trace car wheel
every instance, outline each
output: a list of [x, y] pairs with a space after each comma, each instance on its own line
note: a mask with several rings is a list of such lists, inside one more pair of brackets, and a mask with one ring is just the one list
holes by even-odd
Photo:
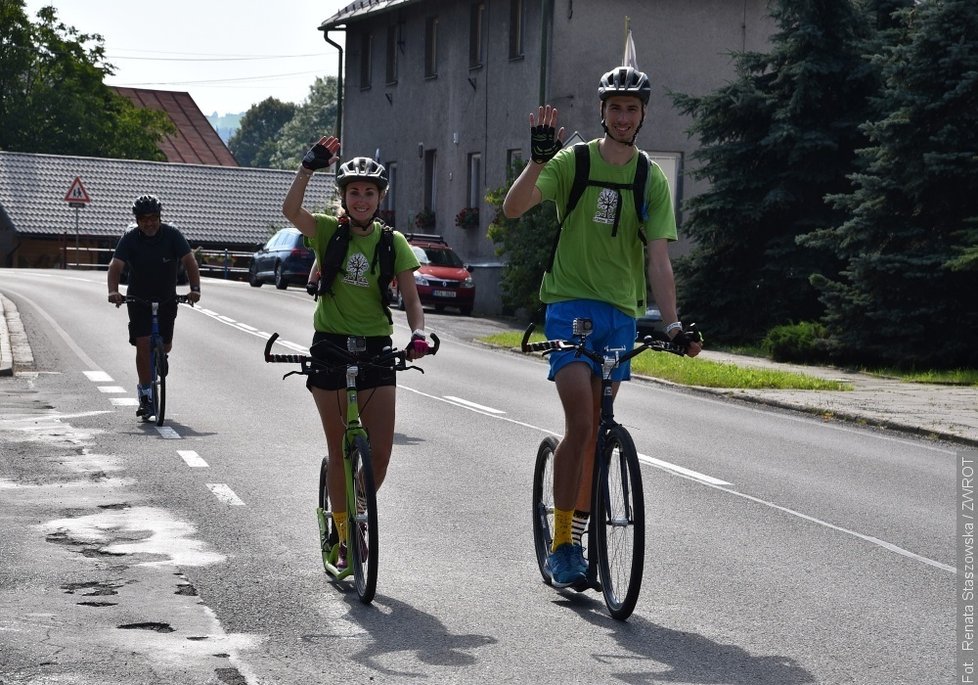
[[288, 282], [282, 272], [282, 268], [281, 264], [276, 266], [275, 273], [275, 285], [277, 289], [283, 290], [288, 287]]
[[261, 287], [264, 283], [258, 278], [255, 265], [252, 265], [249, 275], [249, 284], [253, 287]]
[[460, 311], [461, 315], [466, 316], [471, 316], [472, 312], [472, 308], [461, 308]]

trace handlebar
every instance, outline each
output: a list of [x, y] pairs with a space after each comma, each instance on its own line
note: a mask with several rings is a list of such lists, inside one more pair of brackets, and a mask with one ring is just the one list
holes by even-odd
[[155, 303], [158, 304], [166, 303], [175, 301], [179, 304], [187, 304], [192, 307], [194, 306], [194, 302], [189, 299], [189, 295], [184, 295], [178, 294], [170, 298], [159, 300], [149, 300], [128, 295], [124, 296], [123, 301], [115, 306], [119, 307], [123, 303], [135, 303], [150, 306]]
[[[280, 335], [276, 332], [267, 340], [264, 351], [264, 356], [266, 363], [291, 363], [300, 365], [301, 370], [287, 373], [283, 378], [293, 374], [307, 375], [311, 373], [313, 365], [328, 369], [353, 364], [382, 366], [391, 361], [396, 361], [393, 367], [394, 371], [417, 370], [424, 374], [424, 369], [409, 364], [406, 356], [407, 350], [393, 348], [385, 350], [371, 357], [366, 357], [343, 349], [326, 340], [322, 340], [319, 344], [328, 344], [332, 356], [343, 359], [342, 363], [331, 364], [304, 354], [271, 354], [271, 347]], [[426, 355], [435, 355], [440, 347], [440, 338], [434, 333], [429, 333], [433, 343]]]
[[[546, 354], [556, 351], [575, 351], [577, 356], [585, 356], [598, 364], [603, 364], [605, 360], [604, 356], [595, 351], [588, 349], [585, 345], [586, 335], [575, 336], [576, 340], [562, 340], [558, 339], [533, 342], [529, 342], [529, 338], [535, 329], [535, 323], [531, 322], [525, 331], [521, 343], [521, 351], [525, 353], [537, 351]], [[664, 340], [656, 339], [650, 335], [646, 335], [640, 344], [617, 358], [616, 364], [624, 363], [647, 349], [660, 352], [666, 352], [682, 356], [686, 355], [686, 347]], [[695, 324], [691, 324], [689, 332], [695, 332]]]

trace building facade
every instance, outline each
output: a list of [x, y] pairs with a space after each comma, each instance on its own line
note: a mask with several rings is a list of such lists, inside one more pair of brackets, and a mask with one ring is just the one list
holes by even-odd
[[[686, 134], [691, 121], [676, 111], [669, 93], [706, 94], [734, 77], [732, 52], [765, 49], [775, 27], [764, 0], [604, 0], [600, 2], [563, 0], [361, 0], [346, 7], [319, 26], [328, 40], [337, 31], [345, 32], [342, 144], [344, 156], [364, 155], [374, 157], [389, 167], [393, 182], [386, 205], [397, 229], [442, 233], [466, 262], [473, 263], [480, 294], [476, 310], [498, 312], [498, 257], [485, 232], [493, 216], [484, 199], [486, 191], [504, 185], [508, 166], [515, 158], [528, 158], [528, 116], [543, 102], [558, 107], [562, 126], [586, 140], [602, 136], [597, 88], [601, 74], [623, 62], [627, 26], [631, 29], [639, 68], [648, 73], [654, 88], [646, 119], [637, 141], [663, 168], [672, 185], [677, 206], [703, 190], [703, 184], [692, 179], [690, 156], [698, 143]], [[469, 226], [456, 226], [456, 216], [468, 209]]]

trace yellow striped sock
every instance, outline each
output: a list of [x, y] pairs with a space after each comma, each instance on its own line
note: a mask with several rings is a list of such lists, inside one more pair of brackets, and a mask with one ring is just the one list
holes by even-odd
[[551, 551], [555, 551], [561, 544], [572, 543], [572, 523], [574, 510], [554, 509], [554, 538], [552, 544]]
[[337, 530], [339, 542], [345, 544], [347, 540], [348, 520], [347, 512], [343, 511], [344, 512], [333, 512], [332, 517]]

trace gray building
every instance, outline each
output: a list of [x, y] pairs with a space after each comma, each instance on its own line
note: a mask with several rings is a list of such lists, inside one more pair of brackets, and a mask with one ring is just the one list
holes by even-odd
[[[638, 144], [652, 155], [670, 178], [677, 206], [704, 188], [690, 177], [690, 156], [698, 142], [686, 135], [690, 122], [673, 107], [669, 91], [705, 95], [734, 77], [731, 52], [765, 49], [775, 27], [764, 0], [578, 0], [358, 0], [324, 21], [320, 27], [329, 41], [337, 31], [345, 31], [342, 139], [344, 156], [371, 155], [389, 167], [393, 181], [387, 203], [399, 231], [416, 230], [418, 214], [433, 213], [435, 220], [424, 229], [443, 234], [465, 261], [475, 264], [478, 289], [477, 311], [498, 311], [498, 259], [485, 231], [493, 216], [483, 198], [487, 190], [502, 186], [510, 160], [528, 156], [528, 116], [542, 101], [558, 107], [562, 126], [588, 140], [602, 135], [596, 89], [601, 74], [623, 62], [627, 25], [631, 28], [639, 67], [651, 76], [653, 94]], [[465, 208], [478, 208], [478, 225], [456, 227], [456, 215]]]

